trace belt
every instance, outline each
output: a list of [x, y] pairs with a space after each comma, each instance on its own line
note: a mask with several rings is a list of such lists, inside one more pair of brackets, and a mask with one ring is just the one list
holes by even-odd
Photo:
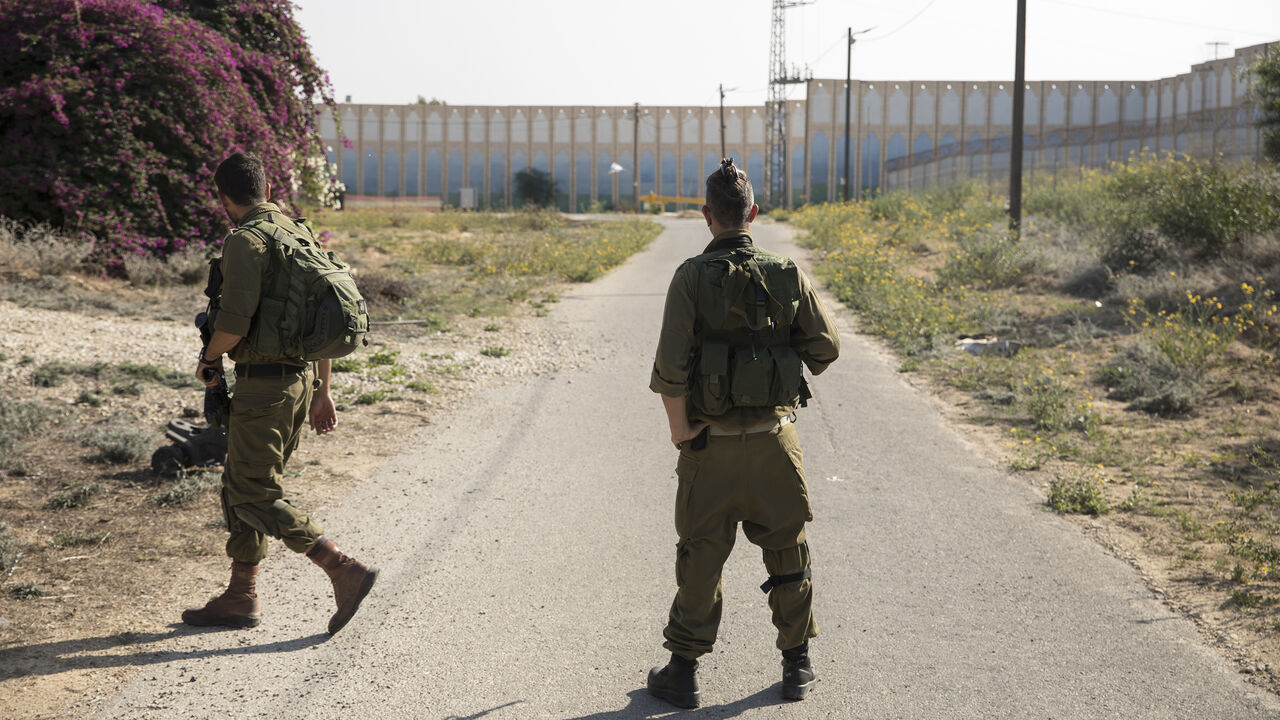
[[265, 377], [273, 377], [282, 378], [303, 373], [307, 369], [306, 365], [301, 366], [282, 363], [265, 363], [249, 364], [239, 363], [235, 365], [236, 378]]
[[763, 423], [743, 429], [737, 430], [730, 430], [718, 428], [713, 425], [709, 427], [709, 435], [714, 436], [731, 436], [769, 432], [795, 422], [795, 418], [794, 414], [789, 414], [776, 420]]

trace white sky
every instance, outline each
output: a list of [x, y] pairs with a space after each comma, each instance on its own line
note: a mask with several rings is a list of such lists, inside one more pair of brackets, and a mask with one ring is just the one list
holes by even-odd
[[[632, 3], [605, 0], [296, 0], [297, 14], [321, 66], [330, 72], [337, 99], [368, 103], [410, 103], [420, 95], [462, 105], [716, 105], [719, 84], [736, 89], [725, 98], [728, 105], [761, 104], [767, 96], [771, 0], [650, 0]], [[1187, 72], [1192, 64], [1214, 58], [1213, 40], [1228, 43], [1218, 51], [1228, 57], [1235, 48], [1280, 40], [1280, 0], [1028, 0], [1027, 80], [1148, 80]], [[846, 29], [876, 28], [860, 38], [853, 51], [853, 77], [868, 80], [1011, 80], [1014, 68], [1015, 0], [818, 0], [813, 5], [787, 10], [787, 62], [809, 66], [814, 77], [844, 78]]]

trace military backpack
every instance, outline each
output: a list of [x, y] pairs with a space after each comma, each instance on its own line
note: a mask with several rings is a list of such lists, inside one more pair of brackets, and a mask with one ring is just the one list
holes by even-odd
[[264, 289], [247, 340], [257, 352], [268, 356], [300, 357], [307, 361], [341, 358], [368, 344], [366, 337], [369, 327], [367, 305], [357, 288], [349, 267], [316, 241], [304, 217], [288, 223], [292, 228], [268, 219], [254, 220], [240, 227], [265, 239], [272, 270], [271, 282]]
[[719, 415], [734, 407], [767, 407], [802, 403], [811, 396], [803, 379], [801, 358], [790, 345], [790, 331], [802, 296], [798, 268], [790, 259], [751, 246], [710, 252], [689, 260], [697, 266], [695, 335], [702, 339], [696, 353], [690, 400], [697, 409], [710, 416]]

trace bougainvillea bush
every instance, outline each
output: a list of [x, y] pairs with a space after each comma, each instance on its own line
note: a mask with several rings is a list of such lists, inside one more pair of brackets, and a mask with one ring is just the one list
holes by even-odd
[[49, 224], [69, 235], [95, 240], [95, 263], [116, 268], [131, 254], [166, 255], [189, 246], [219, 243], [229, 223], [215, 195], [211, 176], [219, 161], [234, 151], [254, 152], [265, 161], [275, 201], [290, 205], [310, 157], [320, 155], [316, 100], [333, 104], [327, 79], [316, 65], [287, 0], [6, 0], [0, 3], [0, 215]]

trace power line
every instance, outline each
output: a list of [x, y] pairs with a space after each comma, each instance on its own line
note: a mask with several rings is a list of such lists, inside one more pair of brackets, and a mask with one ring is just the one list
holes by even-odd
[[1219, 27], [1155, 16], [1151, 16], [1070, 2], [1066, 0], [1043, 0], [1043, 2], [1101, 13], [1151, 21], [1200, 29], [1215, 30], [1269, 38], [1278, 34]]
[[887, 33], [873, 38], [868, 38], [862, 42], [873, 42], [890, 37], [910, 25], [932, 7], [938, 0], [930, 0], [923, 8], [905, 22]]
[[814, 66], [829, 54], [833, 50], [837, 47], [845, 43], [846, 39], [842, 37], [834, 43], [817, 57], [805, 64], [810, 67]]

